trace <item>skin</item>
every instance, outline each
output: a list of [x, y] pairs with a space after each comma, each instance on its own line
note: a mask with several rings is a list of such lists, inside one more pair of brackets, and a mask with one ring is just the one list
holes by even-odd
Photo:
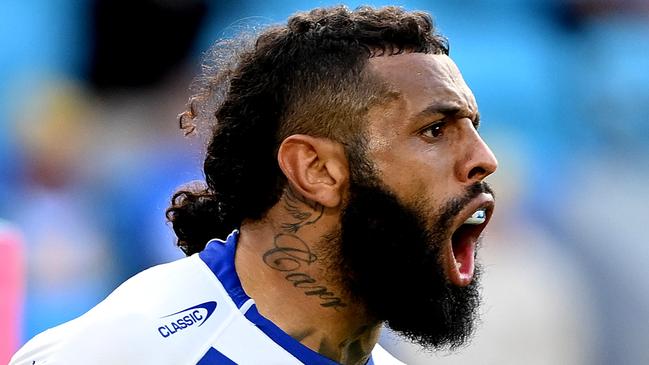
[[[235, 260], [236, 268], [246, 293], [254, 299], [260, 312], [289, 334], [308, 347], [342, 364], [365, 364], [378, 339], [381, 321], [368, 315], [362, 306], [349, 297], [329, 272], [331, 267], [323, 250], [327, 244], [326, 236], [338, 229], [349, 183], [349, 169], [342, 145], [330, 140], [302, 135], [293, 135], [284, 140], [278, 152], [278, 163], [290, 182], [283, 196], [262, 221], [243, 222]], [[431, 212], [436, 212], [441, 202], [464, 193], [469, 186], [483, 179], [497, 169], [497, 160], [477, 132], [478, 110], [475, 98], [452, 61], [448, 56], [411, 53], [371, 58], [368, 67], [391, 86], [396, 96], [391, 101], [370, 110], [368, 116], [368, 153], [383, 181], [402, 200], [408, 202], [428, 201]]]

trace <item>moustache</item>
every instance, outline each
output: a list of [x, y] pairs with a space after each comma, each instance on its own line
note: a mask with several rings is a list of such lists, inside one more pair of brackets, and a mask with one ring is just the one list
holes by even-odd
[[490, 194], [495, 200], [495, 193], [489, 184], [485, 182], [478, 182], [468, 187], [464, 194], [458, 197], [451, 198], [446, 205], [445, 209], [442, 210], [442, 214], [439, 221], [445, 222], [449, 222], [452, 218], [456, 216], [469, 204], [481, 194]]

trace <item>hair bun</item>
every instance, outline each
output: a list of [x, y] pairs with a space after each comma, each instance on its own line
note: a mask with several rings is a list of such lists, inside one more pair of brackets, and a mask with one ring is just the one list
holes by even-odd
[[215, 198], [204, 185], [202, 186], [195, 184], [194, 186], [177, 191], [171, 198], [171, 205], [166, 211], [166, 217], [171, 224], [175, 233], [178, 238], [177, 244], [187, 256], [202, 251], [209, 240], [215, 238], [223, 236], [223, 233], [218, 229], [220, 218], [218, 203]]

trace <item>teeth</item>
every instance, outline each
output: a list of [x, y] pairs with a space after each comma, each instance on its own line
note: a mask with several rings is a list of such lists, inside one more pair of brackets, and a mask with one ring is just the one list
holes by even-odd
[[484, 223], [486, 219], [486, 211], [483, 209], [479, 209], [469, 218], [463, 223], [465, 224], [478, 225]]

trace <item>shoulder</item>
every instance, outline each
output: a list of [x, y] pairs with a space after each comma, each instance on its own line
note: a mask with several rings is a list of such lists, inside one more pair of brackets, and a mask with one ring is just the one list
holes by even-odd
[[[38, 364], [40, 360], [48, 364], [133, 364], [184, 363], [194, 353], [200, 353], [210, 337], [210, 331], [214, 329], [214, 323], [218, 316], [223, 320], [227, 313], [213, 313], [219, 303], [219, 312], [227, 312], [228, 303], [216, 278], [198, 256], [194, 256], [148, 269], [127, 280], [103, 301], [81, 317], [44, 332], [32, 339], [14, 355], [11, 365]], [[175, 358], [179, 361], [169, 361]]]

